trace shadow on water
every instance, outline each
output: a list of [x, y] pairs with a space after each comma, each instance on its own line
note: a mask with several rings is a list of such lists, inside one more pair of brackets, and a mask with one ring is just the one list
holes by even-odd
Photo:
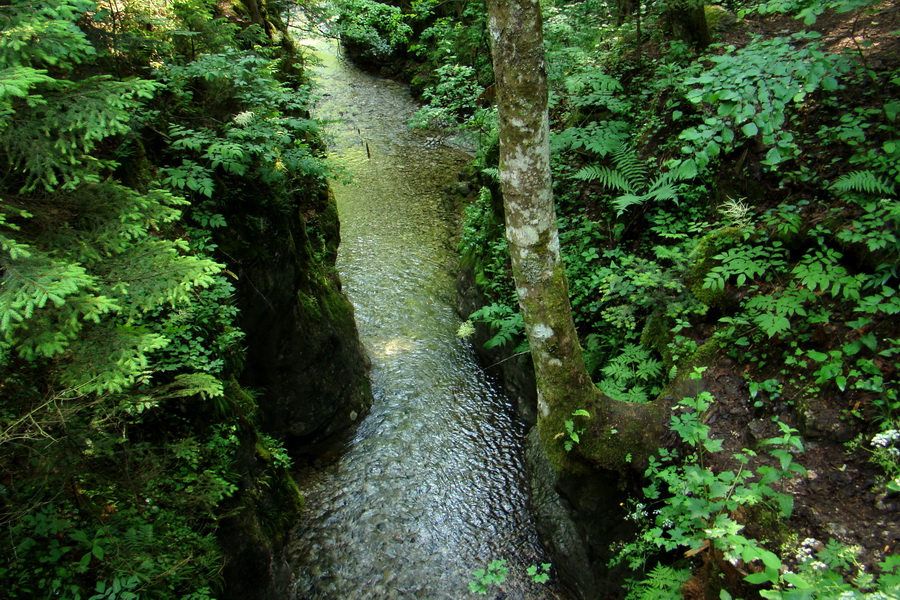
[[354, 304], [361, 338], [372, 360], [373, 408], [337, 453], [299, 476], [307, 507], [294, 531], [292, 551], [296, 572], [295, 599], [428, 598], [475, 598], [467, 589], [473, 571], [496, 559], [506, 559], [511, 572], [498, 597], [532, 599], [557, 597], [549, 588], [526, 581], [525, 568], [546, 561], [529, 512], [522, 453], [524, 426], [515, 418], [509, 401], [481, 371], [468, 344], [454, 336], [459, 323], [453, 308], [455, 251], [449, 247], [453, 224], [443, 192], [469, 158], [460, 151], [438, 144], [427, 144], [425, 137], [406, 129], [406, 119], [417, 109], [404, 85], [364, 74], [336, 57], [324, 41], [315, 41], [316, 51], [323, 63], [317, 71], [321, 99], [313, 114], [331, 122], [328, 133], [331, 154], [353, 174], [351, 184], [333, 183], [343, 229], [338, 265], [346, 293]]

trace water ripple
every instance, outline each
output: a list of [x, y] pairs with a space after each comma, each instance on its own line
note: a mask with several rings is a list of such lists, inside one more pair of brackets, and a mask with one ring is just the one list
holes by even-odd
[[[295, 599], [458, 599], [469, 595], [467, 588], [473, 571], [493, 559], [504, 558], [520, 575], [528, 565], [546, 561], [530, 517], [524, 486], [522, 450], [523, 426], [515, 419], [507, 398], [496, 390], [477, 365], [469, 346], [455, 337], [458, 320], [451, 305], [453, 252], [446, 247], [453, 227], [441, 193], [468, 158], [460, 152], [446, 147], [427, 149], [404, 122], [416, 109], [404, 86], [363, 75], [325, 53], [321, 81], [324, 99], [317, 110], [317, 117], [340, 121], [329, 128], [332, 150], [355, 175], [351, 185], [334, 185], [342, 224], [342, 242], [338, 265], [345, 290], [355, 306], [360, 335], [372, 359], [372, 382], [375, 404], [335, 462], [300, 479], [307, 504], [301, 522], [295, 527], [292, 550], [296, 574]], [[512, 578], [504, 588], [509, 598], [551, 598], [546, 588]]]

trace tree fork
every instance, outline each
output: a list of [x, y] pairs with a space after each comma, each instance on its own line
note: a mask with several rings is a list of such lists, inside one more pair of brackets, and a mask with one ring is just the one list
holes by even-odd
[[489, 28], [499, 110], [500, 178], [504, 201], [506, 229], [516, 288], [535, 367], [538, 395], [538, 427], [544, 448], [556, 468], [573, 467], [563, 449], [563, 440], [557, 439], [575, 410], [586, 409], [591, 413], [590, 432], [579, 445], [580, 455], [604, 468], [621, 469], [629, 462], [639, 467], [658, 446], [663, 430], [661, 404], [633, 404], [614, 401], [598, 391], [587, 373], [572, 316], [564, 265], [561, 258], [550, 170], [548, 97], [540, 4], [537, 0], [488, 0]]

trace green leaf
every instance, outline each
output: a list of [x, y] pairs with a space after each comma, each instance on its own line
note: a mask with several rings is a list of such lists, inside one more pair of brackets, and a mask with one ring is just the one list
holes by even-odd
[[745, 576], [744, 580], [752, 584], [775, 583], [769, 575], [765, 572], [761, 572], [755, 573]]
[[756, 124], [752, 122], [747, 122], [749, 123], [744, 124], [741, 129], [745, 136], [752, 137], [756, 136], [759, 130]]
[[797, 574], [789, 571], [782, 575], [783, 579], [788, 583], [792, 585], [796, 588], [801, 590], [810, 588], [810, 584], [804, 578]]
[[703, 448], [709, 452], [717, 452], [722, 450], [723, 439], [708, 439], [703, 441]]
[[876, 350], [878, 342], [874, 332], [870, 332], [865, 335], [861, 337], [859, 341], [864, 345], [870, 350], [874, 352]]
[[835, 382], [840, 391], [843, 392], [846, 390], [847, 384], [847, 379], [843, 375], [835, 377]]
[[779, 516], [784, 519], [789, 518], [793, 512], [794, 504], [794, 499], [792, 495], [788, 494], [780, 494], [775, 498], [779, 506]]
[[815, 350], [811, 350], [807, 352], [807, 356], [813, 360], [817, 362], [823, 362], [828, 359], [828, 355], [824, 353]]
[[765, 160], [761, 161], [762, 163], [767, 165], [772, 166], [776, 165], [782, 162], [782, 157], [781, 153], [777, 147], [773, 147], [767, 152]]

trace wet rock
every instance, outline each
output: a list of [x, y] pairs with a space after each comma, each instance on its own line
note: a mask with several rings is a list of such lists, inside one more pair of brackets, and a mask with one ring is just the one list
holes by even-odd
[[769, 425], [771, 424], [767, 421], [762, 419], [754, 419], [748, 423], [747, 427], [750, 434], [755, 442], [760, 442], [767, 438], [770, 431]]
[[859, 433], [859, 425], [849, 418], [841, 418], [841, 414], [823, 399], [815, 398], [804, 399], [804, 404], [799, 412], [800, 420], [800, 429], [805, 437], [814, 439], [819, 438], [824, 438], [843, 443], [851, 440]]
[[542, 449], [535, 427], [527, 436], [526, 458], [529, 468], [533, 511], [541, 538], [551, 555], [551, 560], [561, 582], [577, 599], [615, 598], [621, 594], [621, 582], [631, 573], [620, 567], [612, 568], [607, 565], [613, 556], [610, 547], [614, 542], [632, 538], [633, 532], [616, 499], [622, 497], [615, 475], [583, 477], [572, 476], [560, 478], [550, 465]]
[[257, 451], [257, 436], [245, 434], [235, 456], [235, 471], [241, 474], [239, 486], [244, 492], [231, 498], [221, 509], [229, 515], [220, 521], [217, 536], [226, 558], [222, 576], [227, 583], [220, 597], [224, 600], [282, 600], [293, 576], [287, 560], [287, 531], [300, 509], [301, 499], [287, 471], [273, 470], [271, 456]]
[[[286, 210], [261, 205], [262, 214], [231, 218], [226, 214], [229, 223], [236, 223], [219, 243], [232, 260], [228, 267], [238, 274], [237, 297], [241, 313], [241, 325], [246, 334], [247, 356], [244, 378], [247, 385], [264, 390], [259, 399], [261, 427], [273, 436], [285, 438], [295, 447], [316, 442], [348, 427], [372, 404], [367, 378], [369, 362], [360, 342], [351, 305], [341, 292], [336, 276], [327, 277], [313, 255], [302, 211], [315, 213], [318, 227], [326, 238], [327, 260], [333, 261], [339, 236], [334, 198], [324, 187], [315, 200], [294, 200], [298, 205]], [[265, 225], [265, 235], [260, 232], [261, 223]]]

